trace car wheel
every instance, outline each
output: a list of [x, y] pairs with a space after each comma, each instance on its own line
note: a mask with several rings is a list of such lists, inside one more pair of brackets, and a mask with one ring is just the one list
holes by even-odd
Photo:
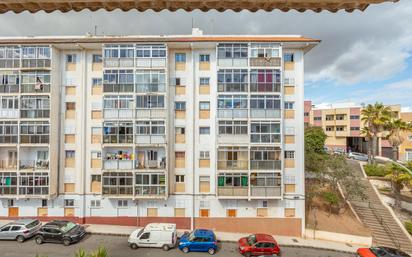
[[138, 245], [134, 243], [133, 242], [130, 246], [131, 248], [135, 250], [138, 249]]
[[63, 243], [65, 246], [69, 246], [71, 243], [70, 239], [66, 238], [64, 240], [63, 238]]
[[189, 248], [187, 247], [185, 247], [181, 250], [185, 253], [188, 253], [189, 252]]
[[170, 248], [169, 245], [165, 244], [166, 245], [163, 245], [162, 249], [165, 251], [169, 251]]
[[18, 236], [17, 235], [16, 241], [17, 239], [17, 242], [21, 243], [25, 241], [25, 240], [24, 236], [20, 236], [22, 235]]
[[215, 249], [213, 248], [209, 248], [208, 251], [209, 254], [212, 255], [215, 253]]
[[39, 236], [35, 238], [35, 242], [40, 245], [41, 244], [43, 243], [43, 238], [40, 236]]
[[249, 252], [248, 252], [243, 255], [246, 257], [251, 257], [251, 253]]

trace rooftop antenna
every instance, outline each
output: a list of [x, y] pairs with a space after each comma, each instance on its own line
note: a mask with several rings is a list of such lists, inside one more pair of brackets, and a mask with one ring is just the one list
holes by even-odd
[[192, 30], [194, 27], [194, 18], [192, 16], [192, 21], [191, 26]]
[[97, 25], [95, 25], [94, 28], [94, 36], [97, 36]]

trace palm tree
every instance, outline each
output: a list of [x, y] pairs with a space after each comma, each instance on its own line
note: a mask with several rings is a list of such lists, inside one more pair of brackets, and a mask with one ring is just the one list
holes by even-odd
[[371, 135], [372, 139], [372, 145], [368, 144], [369, 147], [372, 147], [372, 162], [376, 161], [375, 160], [375, 156], [377, 155], [376, 151], [378, 146], [378, 135], [385, 130], [385, 126], [388, 122], [394, 115], [394, 114], [389, 106], [385, 106], [381, 103], [376, 103], [373, 105], [369, 104], [361, 111], [362, 119], [364, 123], [364, 127], [367, 127]]
[[412, 175], [405, 170], [404, 168], [399, 165], [395, 163], [392, 163], [388, 164], [387, 169], [390, 173], [384, 177], [388, 178], [391, 181], [392, 189], [395, 199], [395, 208], [399, 209], [401, 207], [400, 200], [401, 190], [406, 186], [412, 186]]
[[399, 147], [402, 144], [406, 137], [404, 132], [411, 131], [412, 131], [412, 123], [408, 123], [404, 121], [401, 119], [395, 118], [391, 118], [388, 122], [385, 127], [385, 128], [388, 133], [386, 137], [387, 140], [391, 143], [392, 147], [392, 157], [393, 161], [397, 161], [398, 157], [398, 153]]
[[372, 162], [372, 135], [369, 128], [367, 127], [363, 127], [361, 130], [361, 135], [364, 135], [367, 142], [367, 147], [368, 163], [371, 164]]

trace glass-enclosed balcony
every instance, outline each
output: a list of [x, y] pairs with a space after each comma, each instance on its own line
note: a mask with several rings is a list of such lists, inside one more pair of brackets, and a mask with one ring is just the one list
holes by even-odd
[[22, 49], [22, 68], [50, 68], [51, 66], [51, 48], [48, 46], [23, 46]]
[[133, 173], [131, 172], [104, 172], [102, 175], [102, 195], [117, 196], [119, 197], [124, 196], [132, 196], [133, 194]]
[[19, 194], [22, 195], [32, 196], [33, 195], [45, 195], [49, 194], [49, 173], [45, 172], [24, 172], [19, 174]]
[[21, 93], [50, 93], [50, 90], [51, 76], [49, 71], [34, 71], [30, 72], [22, 72], [21, 77]]
[[23, 147], [20, 149], [19, 158], [19, 169], [22, 170], [48, 170], [49, 168], [49, 151], [48, 147]]
[[248, 148], [246, 147], [219, 147], [218, 152], [218, 170], [247, 170], [248, 168]]
[[166, 149], [161, 147], [137, 147], [136, 154], [136, 169], [145, 169], [149, 170], [158, 169], [166, 169]]
[[5, 119], [14, 119], [19, 118], [19, 97], [17, 96], [0, 96], [0, 103], [1, 101], [0, 110], [0, 118]]
[[20, 143], [23, 144], [49, 144], [50, 125], [49, 122], [45, 121], [29, 121], [27, 122], [21, 122], [20, 125]]
[[251, 173], [250, 178], [251, 193], [251, 197], [262, 197], [266, 198], [275, 197], [280, 197], [281, 195], [281, 174], [279, 173]]
[[278, 122], [262, 121], [258, 121], [254, 122], [251, 122], [250, 141], [252, 143], [263, 143], [261, 144], [270, 143], [279, 143], [281, 142], [280, 123]]
[[16, 195], [18, 191], [17, 188], [18, 188], [18, 184], [17, 173], [15, 172], [0, 172], [0, 195]]
[[253, 43], [255, 44], [251, 44], [250, 65], [250, 66], [259, 67], [272, 67], [281, 66], [280, 48], [280, 44], [266, 43]]
[[157, 93], [166, 92], [166, 78], [165, 71], [163, 70], [138, 70], [136, 73], [136, 92], [139, 93]]
[[218, 66], [223, 67], [247, 67], [248, 65], [247, 61], [248, 55], [248, 44], [230, 43], [221, 43], [223, 44], [218, 44]]
[[166, 68], [167, 59], [167, 50], [166, 45], [160, 45], [162, 44], [155, 45], [140, 44], [136, 45], [136, 57], [135, 61], [138, 68]]
[[167, 114], [167, 111], [165, 107], [165, 95], [138, 95], [136, 98], [136, 117], [143, 118], [166, 118]]
[[106, 144], [132, 144], [133, 142], [133, 123], [131, 122], [105, 122], [103, 128], [103, 143]]
[[245, 69], [223, 69], [218, 71], [218, 92], [248, 92], [248, 71]]
[[103, 76], [103, 92], [106, 93], [130, 93], [134, 92], [134, 77], [133, 70], [105, 70]]
[[166, 194], [166, 178], [165, 174], [142, 174], [138, 173], [140, 174], [135, 174], [135, 197], [164, 197]]
[[49, 96], [22, 96], [21, 99], [20, 117], [23, 118], [49, 118], [50, 116], [50, 100]]
[[18, 142], [18, 125], [17, 121], [0, 121], [0, 144], [17, 144]]
[[0, 170], [17, 170], [17, 159], [18, 161], [17, 152], [17, 148], [15, 147], [1, 147], [0, 150]]
[[249, 179], [247, 174], [237, 173], [222, 173], [218, 175], [218, 196], [221, 197], [248, 197], [248, 189]]
[[103, 101], [103, 114], [105, 119], [116, 119], [133, 118], [135, 109], [134, 110], [134, 106], [133, 102], [134, 102], [133, 96], [127, 95], [105, 95]]
[[281, 75], [280, 70], [271, 70], [263, 69], [261, 70], [251, 70], [250, 75], [250, 91], [252, 92], [267, 93], [265, 92], [276, 93], [280, 93], [281, 91]]
[[281, 170], [281, 154], [282, 152], [280, 148], [272, 147], [251, 147], [250, 152], [250, 169], [255, 170]]
[[[19, 93], [20, 76], [18, 71], [0, 71], [0, 93]], [[2, 58], [1, 60], [0, 58], [0, 64], [1, 62]], [[0, 50], [1, 52], [1, 47]]]
[[281, 100], [280, 100], [278, 95], [251, 95], [250, 102], [250, 117], [253, 118], [280, 118], [281, 116]]
[[135, 138], [136, 144], [165, 144], [166, 142], [166, 134], [165, 121], [163, 120], [157, 120], [159, 121], [152, 120], [149, 120], [145, 121], [137, 121], [136, 124], [136, 133]]
[[21, 48], [17, 46], [0, 46], [0, 68], [19, 68], [20, 66], [20, 62]]
[[103, 154], [103, 169], [108, 170], [131, 170], [133, 169], [134, 157], [133, 152], [131, 148], [105, 148]]
[[247, 118], [248, 116], [248, 100], [246, 95], [219, 95], [218, 98], [218, 117], [221, 118]]
[[134, 45], [106, 45], [105, 44], [103, 53], [104, 67], [111, 68], [130, 68], [134, 66]]

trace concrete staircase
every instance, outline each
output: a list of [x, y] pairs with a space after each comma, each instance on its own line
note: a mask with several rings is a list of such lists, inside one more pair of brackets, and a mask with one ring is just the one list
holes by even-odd
[[385, 246], [400, 249], [412, 255], [412, 242], [402, 229], [390, 212], [383, 204], [370, 183], [363, 175], [362, 171], [358, 162], [354, 161], [348, 161], [348, 163], [353, 169], [359, 179], [365, 188], [365, 192], [368, 197], [366, 200], [358, 199], [351, 200], [351, 203], [355, 211], [364, 224], [372, 231], [373, 243], [376, 246]]

